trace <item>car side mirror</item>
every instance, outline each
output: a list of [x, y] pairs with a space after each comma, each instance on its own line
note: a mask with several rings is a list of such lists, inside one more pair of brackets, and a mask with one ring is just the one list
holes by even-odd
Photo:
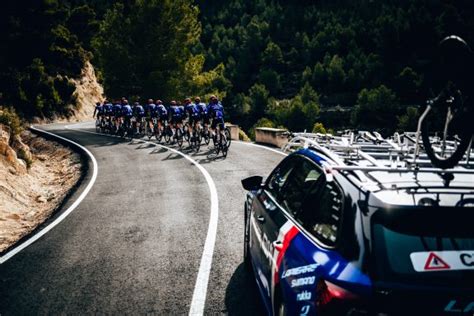
[[241, 181], [242, 185], [245, 190], [250, 191], [259, 189], [262, 185], [263, 177], [259, 176], [251, 176]]

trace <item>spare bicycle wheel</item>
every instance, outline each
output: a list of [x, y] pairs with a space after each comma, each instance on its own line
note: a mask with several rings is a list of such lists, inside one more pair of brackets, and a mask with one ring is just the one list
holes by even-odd
[[433, 165], [439, 168], [444, 169], [454, 168], [463, 158], [465, 152], [471, 140], [473, 130], [470, 121], [471, 114], [466, 112], [455, 113], [453, 118], [449, 124], [446, 139], [444, 139], [444, 127], [445, 123], [438, 118], [445, 115], [432, 111], [423, 121], [421, 127], [421, 135], [424, 148], [426, 153]]

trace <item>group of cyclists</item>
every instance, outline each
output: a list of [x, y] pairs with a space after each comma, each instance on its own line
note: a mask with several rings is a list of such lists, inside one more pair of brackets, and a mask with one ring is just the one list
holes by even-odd
[[202, 102], [200, 97], [195, 97], [193, 103], [191, 98], [186, 98], [181, 105], [174, 100], [165, 106], [161, 100], [149, 99], [145, 105], [135, 102], [131, 106], [125, 97], [114, 102], [106, 100], [102, 103], [97, 101], [93, 116], [96, 120], [96, 129], [101, 132], [116, 134], [123, 137], [136, 137], [140, 138], [146, 135], [150, 138], [155, 137], [159, 142], [163, 140], [167, 143], [176, 143], [181, 147], [183, 143], [183, 139], [189, 142], [190, 147], [198, 151], [203, 140], [207, 145], [212, 140], [217, 152], [221, 151], [225, 156], [230, 143], [230, 132], [224, 123], [224, 109], [217, 96], [211, 95], [208, 105]]

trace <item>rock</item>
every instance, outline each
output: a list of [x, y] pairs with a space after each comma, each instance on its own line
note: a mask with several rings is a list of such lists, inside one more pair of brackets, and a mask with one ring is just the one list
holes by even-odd
[[32, 159], [32, 155], [29, 147], [23, 143], [21, 138], [18, 134], [13, 137], [12, 144], [12, 148], [16, 151], [18, 156], [22, 159], [29, 161], [33, 160]]
[[9, 146], [8, 145], [5, 151], [5, 156], [8, 162], [13, 165], [16, 165], [18, 160], [16, 152]]
[[14, 169], [16, 168], [11, 167], [8, 167], [8, 170], [11, 174], [16, 175], [17, 173], [18, 172]]
[[9, 214], [11, 215], [7, 215], [6, 218], [18, 221], [19, 219], [20, 221], [20, 216], [17, 214]]
[[6, 155], [6, 152], [9, 147], [10, 137], [10, 129], [8, 126], [1, 124], [0, 125], [0, 154], [2, 155]]
[[39, 195], [36, 197], [36, 201], [40, 203], [46, 203], [47, 201], [47, 199], [43, 196]]

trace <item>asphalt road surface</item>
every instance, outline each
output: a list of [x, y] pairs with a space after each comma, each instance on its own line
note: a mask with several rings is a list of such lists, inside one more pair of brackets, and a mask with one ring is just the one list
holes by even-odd
[[[98, 177], [92, 189], [76, 209], [48, 233], [0, 266], [0, 315], [37, 314], [183, 314], [189, 313], [210, 219], [211, 202], [209, 185], [199, 168], [180, 155], [165, 148], [146, 143], [93, 134], [93, 123], [73, 125], [51, 125], [43, 128], [83, 145], [93, 154], [98, 164]], [[204, 144], [199, 153], [191, 153], [185, 148], [180, 151], [187, 154], [205, 168], [215, 184], [218, 197], [218, 214], [217, 231], [212, 264], [205, 299], [204, 314], [252, 315], [265, 314], [253, 277], [243, 266], [243, 207], [245, 192], [241, 187], [240, 180], [251, 175], [267, 175], [284, 156], [266, 149], [233, 141], [227, 158], [215, 157]], [[89, 173], [64, 208], [75, 199], [90, 179]]]

